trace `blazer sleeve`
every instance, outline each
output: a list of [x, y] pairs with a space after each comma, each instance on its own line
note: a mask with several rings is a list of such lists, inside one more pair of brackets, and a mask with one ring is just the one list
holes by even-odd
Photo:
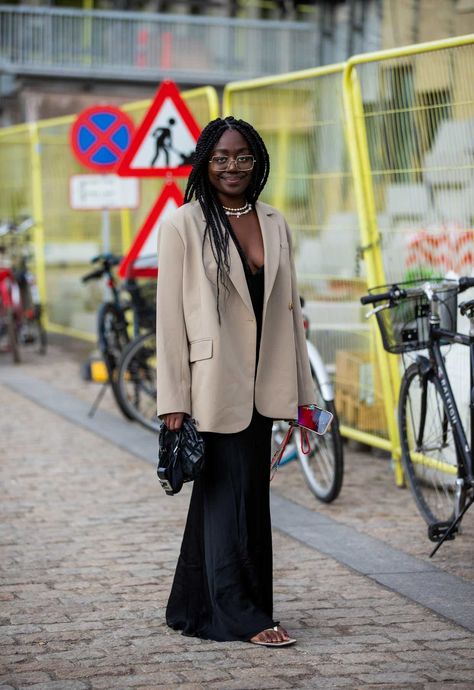
[[306, 338], [304, 329], [303, 318], [298, 289], [292, 243], [291, 232], [285, 220], [286, 232], [288, 240], [291, 271], [292, 299], [293, 307], [293, 321], [296, 349], [297, 373], [298, 399], [298, 406], [316, 403], [315, 386], [312, 376], [306, 344]]
[[178, 412], [191, 413], [189, 349], [183, 307], [183, 277], [185, 246], [177, 228], [170, 221], [164, 221], [159, 229], [158, 248], [157, 313], [156, 324], [157, 362], [157, 412], [158, 416], [168, 413]]

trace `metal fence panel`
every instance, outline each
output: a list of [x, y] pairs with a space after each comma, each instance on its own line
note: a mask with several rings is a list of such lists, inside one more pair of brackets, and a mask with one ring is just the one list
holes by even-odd
[[311, 324], [311, 336], [335, 377], [336, 401], [344, 435], [388, 448], [386, 422], [378, 369], [372, 366], [375, 359], [375, 349], [371, 326], [364, 320], [358, 297], [366, 290], [365, 267], [359, 260], [359, 226], [350, 161], [346, 143], [342, 89], [343, 64], [283, 76], [227, 85], [224, 96], [224, 110], [251, 122], [262, 135], [269, 150], [271, 162], [271, 174], [262, 198], [284, 212], [292, 229], [300, 291], [306, 301], [306, 308]]
[[[474, 271], [474, 80], [474, 35], [351, 58], [345, 70], [345, 90], [348, 121], [352, 136], [351, 151], [357, 189], [358, 208], [370, 286], [433, 276], [472, 275]], [[458, 402], [467, 420], [469, 394], [464, 380], [468, 365], [468, 349], [453, 345], [447, 353], [447, 364]], [[378, 351], [382, 368], [390, 371], [391, 391], [385, 388], [386, 398], [390, 400], [387, 412], [394, 454], [399, 455], [395, 413], [401, 365], [397, 358], [386, 354], [378, 343]], [[457, 323], [461, 331], [467, 332], [468, 322], [461, 317]]]
[[0, 219], [8, 218], [19, 215], [30, 209], [32, 204], [31, 197], [32, 184], [31, 179], [31, 168], [29, 127], [23, 125], [0, 129], [0, 178], [1, 182], [0, 195]]

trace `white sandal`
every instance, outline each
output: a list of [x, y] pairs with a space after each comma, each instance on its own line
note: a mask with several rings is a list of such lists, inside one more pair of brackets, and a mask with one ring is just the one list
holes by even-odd
[[[255, 641], [251, 639], [248, 641], [251, 643], [257, 645], [269, 647], [282, 647], [289, 646], [296, 643], [296, 639], [292, 638], [288, 638], [290, 639], [279, 642], [266, 641]], [[263, 632], [278, 631], [278, 626], [274, 626], [273, 628], [269, 628], [262, 631]], [[260, 634], [262, 633], [257, 633]]]

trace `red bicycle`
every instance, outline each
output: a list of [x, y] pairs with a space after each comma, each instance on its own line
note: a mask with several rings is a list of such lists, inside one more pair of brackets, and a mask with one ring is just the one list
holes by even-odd
[[28, 237], [27, 232], [33, 225], [33, 221], [28, 218], [19, 223], [4, 223], [0, 225], [0, 350], [9, 351], [15, 363], [19, 363], [21, 359], [20, 350], [21, 345], [37, 344], [39, 354], [45, 354], [47, 345], [47, 338], [45, 329], [42, 322], [42, 310], [34, 276], [28, 269], [28, 263], [29, 255], [27, 249]]

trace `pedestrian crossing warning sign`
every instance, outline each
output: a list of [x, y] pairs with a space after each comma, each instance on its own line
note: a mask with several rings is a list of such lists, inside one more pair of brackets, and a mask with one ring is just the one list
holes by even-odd
[[163, 221], [183, 203], [183, 196], [181, 190], [173, 183], [168, 183], [164, 188], [139, 232], [136, 236], [129, 251], [120, 264], [118, 270], [119, 275], [123, 278], [150, 277], [157, 277], [157, 247], [159, 227]]
[[200, 128], [189, 109], [182, 99], [176, 85], [170, 81], [163, 81], [152, 104], [147, 112], [117, 170], [120, 176], [157, 177], [169, 175], [187, 177], [191, 171], [193, 154], [200, 132]]

